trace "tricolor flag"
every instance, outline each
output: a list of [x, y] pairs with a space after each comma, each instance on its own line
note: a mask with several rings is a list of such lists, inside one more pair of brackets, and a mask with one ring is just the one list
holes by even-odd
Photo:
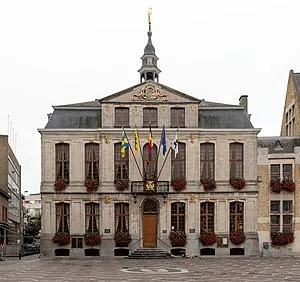
[[175, 154], [175, 159], [178, 153], [178, 144], [177, 135], [177, 131], [174, 138], [174, 139], [171, 143], [171, 148], [173, 149]]
[[167, 143], [165, 131], [165, 126], [163, 126], [162, 133], [162, 142], [163, 150], [163, 154], [164, 156], [167, 150]]
[[135, 142], [134, 151], [134, 155], [136, 155], [138, 151], [139, 147], [139, 138], [137, 129], [135, 129]]
[[150, 131], [148, 137], [148, 152], [151, 152], [151, 150], [153, 146], [153, 140], [151, 128], [151, 123], [150, 125]]
[[125, 156], [126, 148], [130, 147], [129, 146], [128, 140], [124, 130], [123, 128], [122, 136], [121, 151], [121, 155], [123, 159]]

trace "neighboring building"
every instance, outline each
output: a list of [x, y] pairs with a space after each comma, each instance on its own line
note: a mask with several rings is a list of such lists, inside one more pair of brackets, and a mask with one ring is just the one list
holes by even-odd
[[[263, 252], [263, 242], [269, 243], [269, 254], [272, 256], [285, 254], [294, 254], [300, 252], [300, 227], [299, 223], [300, 217], [300, 197], [298, 191], [298, 187], [300, 187], [300, 103], [299, 99], [300, 95], [300, 73], [295, 73], [290, 69], [287, 87], [280, 137], [258, 137], [258, 164], [259, 190], [259, 212], [258, 226], [260, 242], [260, 251]], [[290, 243], [291, 237], [294, 237], [294, 241]], [[286, 189], [283, 185], [289, 185]], [[282, 244], [283, 248], [276, 244]], [[275, 238], [275, 242], [272, 238]]]
[[[54, 109], [45, 128], [39, 130], [41, 135], [42, 177], [41, 187], [42, 209], [42, 228], [41, 251], [44, 256], [64, 255], [78, 257], [88, 255], [113, 256], [119, 254], [120, 248], [114, 240], [116, 234], [129, 231], [132, 240], [129, 246], [120, 249], [130, 253], [138, 248], [159, 246], [173, 253], [179, 248], [172, 248], [169, 239], [170, 231], [183, 231], [187, 237], [187, 244], [180, 250], [189, 254], [214, 254], [220, 256], [235, 254], [258, 255], [257, 213], [258, 209], [257, 161], [257, 135], [260, 131], [251, 124], [247, 110], [247, 96], [241, 96], [239, 105], [227, 105], [198, 99], [159, 83], [159, 74], [158, 61], [152, 41], [151, 23], [149, 23], [148, 41], [142, 57], [142, 66], [139, 70], [141, 83], [103, 98], [88, 102], [53, 107]], [[217, 242], [210, 246], [204, 246], [199, 240], [200, 231], [215, 232], [218, 238]], [[99, 232], [102, 238], [102, 243], [92, 247], [85, 243], [83, 235], [88, 232]], [[240, 231], [246, 238], [243, 243], [236, 245], [229, 240], [229, 234], [234, 231]], [[71, 239], [68, 245], [68, 235], [64, 247], [52, 241], [55, 233], [62, 234], [70, 234]], [[123, 125], [131, 147], [125, 149], [124, 157], [120, 156], [122, 144], [126, 147], [126, 139], [121, 142]], [[205, 190], [201, 181], [205, 179], [216, 180], [216, 189]], [[135, 126], [137, 127], [140, 144], [137, 154], [132, 153], [135, 149]], [[164, 155], [161, 144], [164, 125], [167, 142], [167, 150]], [[234, 189], [230, 184], [230, 179], [241, 179], [241, 189]], [[178, 139], [174, 144], [178, 151], [169, 148], [176, 135]], [[94, 179], [95, 190], [92, 183], [88, 183], [89, 179]], [[176, 182], [179, 187], [175, 190]]]
[[300, 94], [300, 73], [296, 73], [292, 70], [290, 70], [288, 79], [286, 95], [284, 108], [282, 121], [281, 128], [281, 132], [280, 136], [300, 136], [300, 100], [299, 102]]
[[5, 245], [4, 252], [7, 255], [17, 255], [21, 246], [23, 238], [23, 213], [22, 208], [21, 185], [21, 167], [8, 142], [8, 136], [4, 135], [0, 135], [0, 200], [0, 231], [1, 235], [0, 240]]
[[24, 224], [26, 224], [30, 218], [39, 218], [41, 215], [41, 194], [39, 193], [33, 193], [35, 194], [25, 195], [24, 202], [24, 207], [25, 211], [24, 218]]

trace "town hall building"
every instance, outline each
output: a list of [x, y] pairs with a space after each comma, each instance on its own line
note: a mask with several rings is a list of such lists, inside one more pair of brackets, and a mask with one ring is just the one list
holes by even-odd
[[183, 93], [161, 83], [159, 76], [158, 58], [152, 42], [151, 21], [149, 17], [148, 40], [141, 61], [138, 84], [93, 101], [58, 106], [54, 106], [45, 127], [38, 130], [41, 135], [42, 161], [41, 189], [42, 207], [42, 226], [41, 253], [46, 257], [63, 256], [77, 257], [94, 256], [108, 257], [132, 255], [140, 250], [159, 250], [163, 253], [194, 255], [213, 255], [217, 256], [236, 255], [259, 255], [258, 229], [257, 135], [261, 130], [253, 127], [247, 109], [247, 96], [242, 96], [235, 106], [196, 98], [190, 93]]

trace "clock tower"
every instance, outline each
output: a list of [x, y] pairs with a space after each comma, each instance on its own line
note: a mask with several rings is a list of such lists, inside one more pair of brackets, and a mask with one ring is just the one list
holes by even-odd
[[147, 34], [148, 34], [148, 42], [145, 48], [144, 49], [144, 53], [142, 57], [141, 58], [142, 62], [142, 66], [138, 71], [140, 74], [140, 82], [149, 81], [159, 82], [159, 76], [160, 70], [157, 66], [157, 62], [159, 58], [155, 55], [155, 49], [152, 43], [151, 36], [152, 38], [151, 23], [151, 14], [149, 11], [148, 16], [149, 30]]

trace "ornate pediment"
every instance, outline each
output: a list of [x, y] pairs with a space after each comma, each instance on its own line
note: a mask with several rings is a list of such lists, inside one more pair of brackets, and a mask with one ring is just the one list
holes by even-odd
[[146, 85], [132, 94], [131, 99], [132, 97], [132, 101], [168, 101], [168, 94], [160, 88], [157, 86], [152, 84], [148, 84]]

